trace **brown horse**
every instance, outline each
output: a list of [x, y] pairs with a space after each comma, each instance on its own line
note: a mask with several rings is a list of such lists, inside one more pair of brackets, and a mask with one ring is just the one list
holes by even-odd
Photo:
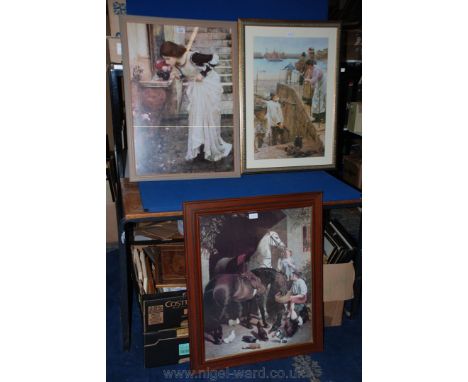
[[206, 285], [204, 293], [204, 305], [205, 331], [212, 335], [214, 344], [220, 344], [222, 339], [222, 334], [221, 321], [227, 319], [227, 309], [233, 303], [237, 304], [238, 313], [236, 318], [240, 316], [242, 308], [241, 303], [251, 300], [257, 296], [263, 296], [266, 292], [266, 287], [254, 273], [250, 272], [240, 274], [222, 274], [217, 276]]
[[[259, 295], [256, 299], [257, 308], [260, 310], [260, 314], [265, 328], [269, 326], [266, 321], [265, 308], [270, 318], [274, 321], [278, 314], [282, 314], [284, 310], [284, 306], [276, 301], [276, 296], [282, 295], [286, 294], [289, 288], [289, 284], [284, 273], [275, 270], [271, 268], [258, 268], [250, 271], [257, 276], [268, 291], [268, 294]], [[246, 316], [245, 326], [251, 329], [250, 320], [250, 314]], [[247, 307], [246, 311], [252, 311], [252, 307]]]

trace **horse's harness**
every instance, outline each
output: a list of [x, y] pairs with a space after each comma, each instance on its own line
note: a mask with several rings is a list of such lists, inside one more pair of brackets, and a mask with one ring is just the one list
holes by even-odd
[[253, 292], [251, 298], [258, 294], [260, 295], [265, 293], [266, 290], [265, 287], [257, 276], [250, 272], [246, 272], [239, 275], [240, 287], [233, 296], [235, 298], [240, 298], [244, 294], [245, 288], [251, 288]]
[[282, 243], [281, 239], [278, 238], [278, 240], [272, 235], [270, 233], [270, 246], [279, 247], [279, 249], [282, 245], [283, 244], [284, 246], [284, 243]]
[[[285, 250], [284, 243], [283, 244], [280, 238], [276, 239], [270, 232], [269, 237], [269, 245], [280, 249], [281, 253], [284, 253]], [[271, 260], [271, 256], [269, 257], [264, 257], [264, 259], [272, 261]]]

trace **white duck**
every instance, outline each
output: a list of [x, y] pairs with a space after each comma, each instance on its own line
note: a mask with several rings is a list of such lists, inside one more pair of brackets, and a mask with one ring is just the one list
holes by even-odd
[[223, 339], [223, 342], [227, 344], [232, 342], [235, 338], [235, 332], [236, 331], [232, 330], [229, 336]]

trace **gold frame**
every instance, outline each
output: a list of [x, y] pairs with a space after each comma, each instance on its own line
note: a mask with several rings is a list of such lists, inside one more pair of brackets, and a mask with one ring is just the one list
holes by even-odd
[[[258, 19], [238, 19], [239, 56], [239, 78], [240, 100], [241, 148], [242, 173], [249, 173], [300, 170], [323, 169], [335, 168], [336, 164], [337, 114], [337, 101], [338, 83], [339, 63], [340, 23], [332, 22], [289, 21]], [[246, 27], [250, 26], [269, 28], [277, 30], [281, 27], [284, 27], [284, 35], [287, 36], [290, 32], [291, 28], [309, 28], [313, 29], [322, 28], [329, 28], [335, 30], [335, 36], [332, 42], [336, 49], [334, 51], [335, 58], [332, 62], [335, 67], [327, 71], [327, 79], [332, 78], [334, 83], [333, 90], [333, 94], [326, 96], [331, 106], [331, 110], [326, 112], [327, 119], [331, 117], [332, 121], [325, 129], [325, 137], [328, 132], [333, 136], [324, 142], [325, 149], [324, 156], [328, 156], [329, 159], [327, 163], [317, 164], [312, 163], [301, 165], [289, 165], [284, 163], [279, 166], [270, 165], [257, 167], [249, 166], [247, 155], [247, 133], [253, 131], [253, 127], [247, 125], [246, 84], [246, 66], [245, 47]], [[286, 161], [297, 158], [285, 158], [280, 161]], [[268, 159], [268, 161], [276, 161], [281, 159]], [[331, 154], [327, 152], [331, 150]]]
[[[194, 20], [185, 19], [165, 18], [134, 16], [121, 16], [120, 21], [122, 40], [122, 48], [124, 88], [126, 103], [127, 132], [128, 150], [129, 176], [131, 182], [140, 181], [165, 180], [196, 179], [211, 178], [230, 178], [239, 177], [241, 171], [240, 167], [239, 126], [239, 108], [238, 83], [238, 77], [237, 22], [228, 21]], [[129, 51], [129, 38], [127, 28], [128, 23], [139, 23], [148, 25], [169, 26], [198, 27], [219, 27], [230, 29], [231, 49], [232, 84], [233, 103], [232, 150], [233, 163], [231, 171], [217, 171], [191, 172], [193, 171], [159, 173], [155, 171], [148, 174], [138, 174], [136, 167], [136, 150], [139, 150], [135, 143], [134, 119], [132, 113], [132, 87]], [[153, 127], [162, 127], [160, 124]]]

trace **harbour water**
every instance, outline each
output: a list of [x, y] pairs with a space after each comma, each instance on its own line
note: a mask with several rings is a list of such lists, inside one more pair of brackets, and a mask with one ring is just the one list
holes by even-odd
[[[284, 59], [281, 61], [269, 61], [264, 58], [254, 58], [254, 65], [255, 94], [269, 94], [275, 91], [277, 83], [285, 83], [287, 72], [284, 68], [290, 63], [294, 66], [298, 59]], [[327, 60], [317, 60], [317, 66], [320, 67], [325, 75], [327, 70]], [[295, 69], [292, 74], [292, 83], [297, 84], [299, 80], [299, 74]]]
[[[260, 75], [265, 74], [266, 77], [274, 76], [278, 76], [281, 72], [284, 78], [286, 70], [281, 70], [290, 63], [294, 66], [298, 59], [284, 59], [281, 61], [269, 61], [264, 58], [255, 58], [254, 61], [254, 72], [256, 77], [258, 72]], [[327, 62], [323, 60], [318, 60], [317, 64], [325, 73], [327, 69]]]

